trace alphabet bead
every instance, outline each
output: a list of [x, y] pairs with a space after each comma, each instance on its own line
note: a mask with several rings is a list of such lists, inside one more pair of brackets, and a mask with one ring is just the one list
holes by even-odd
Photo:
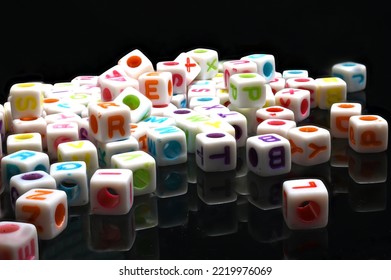
[[162, 72], [147, 72], [140, 75], [138, 79], [139, 83], [139, 91], [143, 94], [149, 99], [150, 99], [154, 107], [166, 107], [171, 101], [173, 94], [172, 73], [167, 71]]
[[124, 153], [116, 154], [111, 157], [111, 168], [129, 169], [133, 171], [133, 184], [134, 196], [139, 196], [145, 194], [149, 194], [155, 192], [156, 188], [156, 161], [151, 155], [146, 152], [142, 151], [133, 151]]
[[173, 92], [174, 96], [176, 94], [186, 94], [187, 90], [186, 69], [186, 67], [178, 62], [174, 61], [161, 61], [157, 63], [156, 67], [156, 71], [161, 72], [171, 72], [172, 76]]
[[266, 102], [266, 88], [265, 84], [266, 82], [265, 78], [260, 75], [256, 73], [242, 73], [240, 74], [232, 74], [229, 79], [229, 100], [234, 106], [246, 108], [259, 108], [264, 106]]
[[332, 76], [338, 77], [344, 80], [346, 83], [347, 89], [346, 87], [347, 92], [354, 92], [364, 90], [366, 86], [367, 79], [367, 75], [366, 66], [360, 63], [349, 61], [338, 63], [333, 65], [331, 70]]
[[89, 122], [93, 138], [94, 137], [97, 141], [103, 142], [107, 142], [129, 138], [130, 134], [129, 126], [130, 122], [130, 108], [124, 104], [119, 102], [99, 102], [89, 104], [88, 109]]
[[316, 78], [315, 80], [317, 84], [318, 92], [318, 108], [323, 109], [329, 110], [334, 103], [346, 102], [347, 94], [347, 85], [345, 81], [340, 78], [336, 77], [326, 77], [322, 78]]
[[35, 188], [56, 189], [56, 183], [55, 179], [46, 172], [41, 170], [33, 171], [26, 172], [12, 176], [10, 180], [10, 188], [11, 202], [14, 206], [16, 201], [18, 197], [30, 190]]
[[361, 115], [362, 111], [362, 106], [360, 103], [352, 102], [345, 102], [339, 103], [333, 103], [330, 109], [330, 132], [332, 137], [339, 138], [348, 138], [349, 122], [350, 117], [354, 115]]
[[184, 131], [175, 126], [160, 126], [155, 128], [151, 128], [147, 130], [147, 139], [148, 153], [152, 155], [155, 159], [157, 165], [162, 166], [173, 165], [187, 162], [187, 149], [186, 136]]
[[42, 103], [43, 98], [42, 83], [38, 82], [31, 82], [29, 83], [17, 83], [12, 85], [10, 89], [9, 95], [9, 99], [11, 108], [12, 119], [18, 119], [26, 117], [40, 117], [42, 113], [43, 108]]
[[388, 124], [387, 120], [382, 117], [378, 115], [357, 115], [349, 117], [349, 146], [357, 152], [362, 153], [374, 153], [381, 152], [387, 150], [388, 144]]
[[69, 207], [77, 206], [81, 206], [86, 205], [89, 201], [89, 185], [87, 171], [87, 164], [83, 161], [64, 161], [50, 164], [50, 169], [49, 174], [54, 178], [57, 189], [64, 191], [67, 195], [67, 199]]
[[97, 169], [90, 179], [90, 214], [113, 215], [122, 215], [129, 212], [133, 204], [133, 172], [128, 169], [121, 169], [119, 168], [113, 169], [107, 168], [109, 169]]
[[255, 62], [257, 66], [257, 73], [264, 77], [267, 83], [274, 79], [275, 75], [275, 60], [274, 55], [270, 54], [251, 54], [240, 58], [243, 60], [250, 60]]
[[37, 229], [33, 224], [24, 222], [12, 221], [0, 221], [0, 260], [39, 260], [39, 249]]
[[276, 105], [284, 107], [289, 109], [294, 112], [295, 121], [298, 122], [305, 120], [309, 116], [310, 112], [310, 91], [302, 89], [289, 88], [285, 88], [275, 93]]
[[196, 135], [195, 149], [196, 161], [198, 167], [207, 172], [225, 171], [232, 170], [236, 168], [237, 158], [237, 150], [235, 137], [228, 133], [220, 130], [216, 130], [215, 132], [201, 132]]
[[330, 159], [331, 151], [331, 137], [330, 132], [326, 129], [318, 126], [312, 125], [305, 125], [292, 128], [288, 131], [288, 135], [287, 137], [291, 144], [292, 163], [293, 162], [300, 165], [309, 166], [318, 164], [326, 162]]
[[197, 48], [189, 51], [187, 53], [200, 67], [200, 71], [196, 77], [195, 79], [201, 80], [206, 79], [212, 79], [218, 72], [218, 65], [219, 61], [218, 52], [212, 49], [202, 48]]
[[307, 229], [313, 229], [326, 227], [328, 223], [329, 205], [328, 207], [329, 199], [328, 190], [322, 181], [318, 179], [307, 178], [305, 179], [298, 179], [288, 180], [283, 183], [282, 193], [283, 199], [283, 214], [286, 225], [292, 230]]
[[22, 195], [16, 200], [15, 207], [15, 217], [17, 221], [28, 222], [34, 224], [37, 229], [39, 239], [46, 240], [52, 239], [54, 238], [64, 231], [67, 226], [68, 220], [68, 211], [67, 196], [65, 192], [60, 190], [56, 190], [37, 188], [28, 191]]
[[290, 151], [291, 147], [289, 142], [286, 138], [274, 133], [270, 133], [268, 134], [256, 135], [248, 138], [246, 144], [246, 151], [247, 157], [246, 157], [248, 169], [258, 175], [263, 176], [271, 176], [288, 173], [291, 169], [291, 153]]
[[122, 67], [127, 75], [132, 78], [137, 79], [138, 79], [140, 75], [147, 72], [154, 71], [153, 65], [149, 58], [140, 50], [138, 49], [134, 49], [119, 59], [118, 64], [118, 65]]
[[95, 171], [99, 168], [97, 148], [91, 141], [87, 140], [80, 140], [76, 141], [71, 141], [62, 143], [58, 145], [58, 155], [57, 153], [58, 162], [75, 161], [83, 161], [86, 163], [87, 169], [88, 178], [90, 178]]

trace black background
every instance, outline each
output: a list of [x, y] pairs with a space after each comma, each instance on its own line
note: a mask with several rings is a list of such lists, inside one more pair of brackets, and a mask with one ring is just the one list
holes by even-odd
[[[134, 49], [140, 49], [155, 65], [158, 61], [174, 59], [180, 52], [199, 47], [211, 48], [218, 51], [220, 59], [236, 59], [251, 53], [269, 53], [275, 55], [277, 71], [281, 72], [285, 69], [307, 69], [311, 77], [315, 78], [329, 75], [333, 64], [348, 60], [362, 63], [367, 66], [368, 79], [365, 98], [367, 110], [380, 114], [389, 120], [391, 104], [389, 100], [389, 73], [387, 69], [389, 58], [389, 22], [388, 9], [382, 4], [371, 1], [156, 1], [18, 1], [0, 2], [0, 87], [2, 104], [6, 100], [9, 88], [13, 83], [40, 80], [49, 83], [68, 81], [78, 75], [97, 75], [116, 64], [119, 58]], [[288, 242], [262, 242], [264, 224], [278, 229], [276, 233], [266, 231], [266, 235], [281, 235], [281, 213], [277, 209], [267, 215], [252, 205], [245, 206], [250, 223], [239, 223], [236, 233], [216, 237], [206, 236], [202, 229], [209, 228], [215, 223], [214, 217], [228, 217], [238, 210], [229, 203], [217, 209], [205, 205], [197, 206], [198, 211], [188, 211], [187, 224], [182, 227], [151, 229], [138, 234], [137, 240], [158, 240], [158, 244], [145, 245], [147, 249], [136, 243], [131, 252], [97, 256], [103, 258], [220, 259], [272, 259], [295, 258], [348, 259], [391, 259], [391, 237], [390, 214], [388, 208], [375, 214], [354, 211], [361, 197], [369, 195], [389, 197], [388, 183], [373, 186], [374, 192], [355, 190], [345, 195], [332, 197], [331, 221], [328, 230], [297, 234], [293, 232]], [[96, 255], [72, 256], [53, 247], [54, 241], [42, 244], [50, 258], [96, 258]], [[351, 181], [345, 169], [333, 173], [342, 183], [335, 183], [335, 187]], [[186, 202], [192, 205], [192, 198], [198, 197], [190, 187]], [[69, 224], [77, 229], [82, 227], [82, 219]], [[315, 173], [321, 175], [324, 171], [321, 165]], [[305, 244], [315, 249], [300, 248], [300, 244]], [[148, 256], [148, 247], [153, 253]]]

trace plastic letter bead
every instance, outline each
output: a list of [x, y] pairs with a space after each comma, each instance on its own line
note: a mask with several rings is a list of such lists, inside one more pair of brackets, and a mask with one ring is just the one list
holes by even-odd
[[273, 133], [268, 134], [256, 135], [248, 138], [246, 144], [246, 157], [248, 169], [258, 175], [263, 176], [271, 176], [289, 173], [291, 169], [291, 149], [290, 142], [285, 138], [280, 135]]
[[52, 239], [59, 235], [67, 227], [68, 219], [68, 211], [67, 196], [64, 191], [59, 190], [36, 188], [28, 191], [22, 195], [16, 200], [15, 209], [15, 218], [19, 221], [29, 222], [35, 225], [40, 239], [45, 240]]
[[321, 180], [317, 179], [295, 179], [291, 180], [288, 180], [283, 183], [283, 213], [284, 219], [288, 227], [293, 230], [304, 229], [313, 229], [326, 227], [328, 223], [329, 205], [329, 197], [327, 188]]
[[357, 115], [349, 117], [349, 146], [357, 152], [362, 153], [374, 153], [381, 152], [387, 150], [388, 144], [388, 124], [387, 120], [382, 117], [378, 115]]
[[37, 229], [33, 224], [24, 222], [8, 221], [0, 221], [0, 260], [39, 260], [39, 251]]
[[133, 204], [133, 172], [128, 169], [121, 169], [118, 168], [114, 169], [98, 169], [92, 176], [90, 182], [90, 214], [113, 215], [122, 215], [129, 212]]

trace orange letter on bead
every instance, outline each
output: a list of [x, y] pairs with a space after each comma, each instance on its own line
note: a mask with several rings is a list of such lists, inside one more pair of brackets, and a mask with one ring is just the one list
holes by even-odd
[[108, 117], [108, 134], [109, 138], [112, 138], [114, 133], [112, 132], [115, 130], [119, 130], [120, 134], [123, 136], [125, 135], [124, 124], [125, 122], [123, 116], [119, 115], [115, 115]]
[[156, 87], [152, 87], [158, 85], [158, 80], [148, 80], [146, 81], [145, 82], [145, 96], [151, 100], [158, 99], [159, 99], [159, 95], [155, 94], [150, 94], [157, 92], [157, 91]]

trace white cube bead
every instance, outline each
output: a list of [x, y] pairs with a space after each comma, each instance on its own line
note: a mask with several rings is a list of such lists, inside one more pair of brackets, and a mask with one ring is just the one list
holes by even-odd
[[286, 224], [289, 228], [294, 230], [323, 228], [327, 226], [329, 213], [329, 198], [328, 191], [322, 180], [309, 178], [307, 179], [298, 179], [288, 180], [283, 183], [283, 214]]
[[192, 58], [193, 58], [200, 67], [201, 68], [199, 73], [196, 77], [195, 79], [212, 79], [218, 72], [218, 63], [219, 61], [218, 52], [215, 50], [207, 48], [198, 48], [188, 51], [187, 54]]
[[90, 182], [90, 214], [113, 215], [122, 215], [129, 212], [133, 204], [133, 172], [128, 169], [123, 169], [118, 168], [114, 169], [98, 169], [92, 176]]
[[187, 150], [186, 135], [184, 131], [179, 128], [175, 126], [159, 126], [161, 127], [151, 128], [147, 130], [147, 139], [148, 151], [155, 159], [158, 166], [162, 166], [173, 165], [183, 163], [187, 161]]
[[56, 189], [56, 182], [54, 178], [46, 172], [41, 170], [31, 171], [12, 176], [10, 180], [10, 186], [11, 202], [14, 206], [16, 201], [18, 197], [30, 190], [35, 188]]
[[318, 90], [318, 107], [321, 109], [330, 109], [333, 103], [346, 102], [347, 96], [347, 86], [345, 81], [340, 78], [336, 77], [325, 77], [323, 78], [316, 78], [315, 80], [317, 84]]
[[139, 143], [137, 139], [133, 136], [131, 136], [126, 139], [109, 142], [100, 142], [98, 141], [96, 145], [98, 154], [99, 164], [100, 167], [103, 168], [110, 166], [111, 162], [111, 156], [115, 154], [132, 151], [139, 150]]
[[130, 134], [129, 125], [131, 121], [130, 120], [131, 109], [123, 103], [119, 102], [109, 101], [111, 102], [106, 102], [90, 103], [88, 107], [88, 112], [89, 122], [93, 138], [94, 137], [98, 141], [107, 142], [129, 138]]
[[40, 117], [42, 113], [43, 108], [42, 101], [43, 97], [42, 82], [31, 82], [29, 83], [17, 83], [12, 85], [9, 91], [9, 100], [11, 108], [12, 119], [19, 119], [25, 117]]
[[142, 51], [138, 49], [134, 49], [119, 59], [118, 64], [118, 65], [122, 67], [127, 75], [137, 80], [139, 76], [145, 72], [154, 71], [154, 69], [153, 65], [151, 61]]
[[312, 125], [306, 125], [292, 128], [288, 131], [288, 138], [291, 144], [292, 163], [293, 162], [300, 165], [309, 166], [318, 164], [326, 162], [330, 159], [331, 151], [331, 137], [330, 132], [326, 129], [318, 126]]
[[88, 140], [79, 140], [77, 141], [71, 141], [59, 144], [58, 147], [58, 153], [57, 157], [59, 162], [72, 161], [82, 161], [86, 162], [88, 178], [90, 178], [92, 175], [99, 167], [97, 148], [94, 143]]
[[60, 190], [56, 190], [38, 188], [27, 191], [16, 200], [15, 207], [15, 220], [33, 223], [37, 229], [38, 237], [43, 240], [53, 239], [54, 238], [64, 231], [67, 226], [68, 220], [68, 211], [67, 196], [65, 192]]
[[139, 196], [145, 194], [150, 194], [155, 192], [157, 183], [156, 180], [156, 161], [151, 155], [146, 152], [142, 151], [133, 151], [124, 153], [116, 154], [111, 157], [111, 168], [129, 169], [133, 171], [133, 184], [134, 196]]
[[129, 107], [131, 111], [130, 116], [130, 120], [132, 123], [136, 123], [150, 116], [152, 109], [152, 101], [139, 91], [131, 87], [127, 87], [112, 101], [124, 104]]
[[378, 115], [357, 115], [349, 117], [349, 146], [357, 152], [364, 153], [372, 153], [381, 152], [387, 150], [388, 144], [388, 124], [387, 120], [382, 117]]
[[292, 88], [297, 88], [304, 89], [310, 91], [310, 107], [315, 109], [318, 105], [317, 86], [317, 84], [314, 78], [308, 77], [303, 77], [301, 78], [290, 78], [285, 81], [285, 87]]
[[297, 122], [303, 121], [305, 119], [310, 115], [310, 91], [302, 89], [289, 88], [285, 88], [275, 93], [276, 105], [284, 107], [289, 109], [294, 112], [295, 120]]
[[255, 62], [257, 66], [257, 73], [264, 77], [266, 79], [266, 83], [274, 79], [275, 75], [275, 59], [274, 55], [270, 54], [251, 54], [240, 58], [243, 60], [250, 60]]
[[173, 94], [186, 94], [187, 90], [186, 71], [186, 67], [178, 62], [174, 61], [159, 61], [156, 65], [156, 71], [162, 72], [163, 71], [171, 72], [172, 76], [173, 88]]
[[39, 260], [39, 242], [36, 228], [33, 224], [25, 222], [11, 221], [0, 221], [0, 260]]
[[355, 62], [347, 61], [339, 63], [333, 65], [331, 71], [332, 75], [338, 77], [342, 79], [346, 82], [347, 86], [347, 92], [354, 92], [364, 90], [366, 86], [367, 78], [366, 65]]
[[70, 207], [77, 206], [81, 206], [86, 205], [89, 201], [89, 184], [87, 172], [87, 164], [83, 161], [66, 161], [62, 162], [56, 162], [51, 164], [50, 169], [50, 175], [54, 178], [56, 185], [57, 189], [64, 191], [67, 195], [68, 204]]
[[349, 122], [350, 117], [354, 115], [361, 115], [362, 111], [362, 106], [360, 103], [350, 102], [344, 102], [340, 103], [335, 103], [331, 105], [330, 112], [330, 132], [332, 137], [341, 138], [348, 138]]
[[271, 176], [288, 173], [291, 169], [291, 149], [289, 141], [286, 138], [274, 133], [258, 135], [248, 137], [246, 145], [246, 152], [247, 156], [246, 158], [248, 169], [258, 175], [263, 176]]
[[197, 166], [203, 170], [208, 172], [221, 171], [225, 171], [232, 170], [236, 168], [237, 158], [237, 149], [235, 137], [228, 133], [220, 130], [216, 130], [216, 132], [201, 132], [196, 135], [195, 151], [196, 159]]
[[229, 85], [228, 83], [229, 93], [229, 99], [232, 104], [238, 107], [247, 108], [259, 108], [264, 106], [266, 101], [266, 81], [264, 77], [257, 73], [242, 73], [238, 74], [232, 74], [229, 79]]

